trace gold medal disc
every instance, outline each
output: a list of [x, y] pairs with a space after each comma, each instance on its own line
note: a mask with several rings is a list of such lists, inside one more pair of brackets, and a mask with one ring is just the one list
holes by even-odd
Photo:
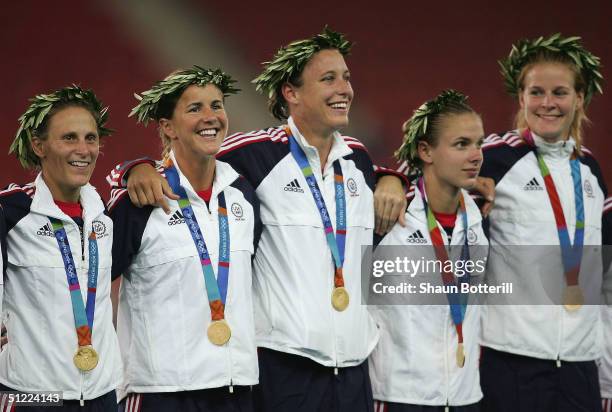
[[581, 288], [577, 285], [571, 285], [566, 288], [564, 292], [563, 301], [564, 306], [567, 311], [571, 312], [579, 310], [582, 306], [584, 302], [584, 297]]
[[214, 321], [208, 326], [207, 333], [210, 342], [218, 346], [223, 345], [228, 342], [231, 336], [231, 330], [228, 324], [225, 319]]
[[332, 293], [332, 300], [331, 298], [333, 308], [337, 311], [344, 311], [348, 307], [349, 303], [349, 295], [347, 291], [344, 287], [335, 287]]
[[96, 367], [98, 363], [99, 357], [96, 350], [90, 345], [79, 347], [73, 358], [74, 363], [77, 368], [82, 371], [90, 371]]
[[456, 355], [456, 361], [457, 365], [459, 368], [463, 368], [465, 363], [465, 356], [464, 347], [463, 343], [459, 343], [457, 348]]

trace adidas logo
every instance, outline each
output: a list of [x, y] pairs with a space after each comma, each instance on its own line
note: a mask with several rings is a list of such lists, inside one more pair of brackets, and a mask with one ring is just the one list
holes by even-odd
[[545, 190], [540, 185], [535, 177], [534, 177], [524, 186], [524, 190], [527, 191], [540, 191]]
[[185, 219], [180, 210], [177, 210], [169, 219], [167, 224], [170, 226], [175, 225], [181, 224], [185, 223]]
[[407, 240], [408, 243], [413, 243], [426, 244], [427, 242], [422, 233], [420, 230], [417, 230], [408, 237]]
[[37, 230], [36, 234], [42, 236], [56, 237], [55, 236], [53, 230], [50, 224], [48, 223], [42, 227]]
[[295, 179], [289, 183], [284, 187], [284, 191], [296, 192], [300, 193], [304, 193], [304, 191], [301, 187], [297, 179]]

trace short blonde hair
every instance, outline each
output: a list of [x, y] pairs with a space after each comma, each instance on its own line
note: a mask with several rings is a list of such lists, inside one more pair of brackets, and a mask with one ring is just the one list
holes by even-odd
[[[574, 80], [574, 90], [578, 93], [584, 94], [586, 90], [586, 82], [582, 73], [571, 58], [563, 54], [554, 52], [547, 50], [541, 50], [533, 56], [528, 63], [523, 66], [518, 77], [517, 82], [519, 86], [519, 93], [523, 93], [525, 78], [528, 72], [535, 66], [539, 64], [552, 63], [562, 64], [572, 72]], [[576, 143], [576, 149], [581, 156], [582, 154], [581, 147], [583, 140], [583, 125], [590, 122], [585, 113], [585, 103], [576, 109], [572, 123], [570, 126], [570, 134], [574, 139]], [[520, 129], [529, 128], [524, 114], [524, 110], [519, 109], [515, 117], [515, 128]]]

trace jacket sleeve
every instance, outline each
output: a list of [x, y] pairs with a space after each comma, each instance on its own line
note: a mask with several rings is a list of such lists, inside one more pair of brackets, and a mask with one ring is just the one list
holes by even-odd
[[113, 189], [108, 208], [109, 215], [113, 221], [112, 271], [111, 271], [113, 280], [126, 273], [135, 255], [139, 252], [143, 235], [149, 218], [154, 208], [150, 206], [141, 208], [135, 207], [130, 200], [126, 189]]
[[409, 187], [410, 183], [408, 177], [405, 173], [406, 169], [401, 166], [396, 169], [389, 168], [385, 166], [377, 165], [373, 165], [373, 169], [376, 177], [376, 181], [384, 176], [394, 176], [400, 179], [402, 183], [405, 188]]
[[0, 278], [0, 314], [2, 314], [3, 293], [4, 285], [3, 287], [6, 270], [7, 255], [6, 246], [6, 226], [3, 208], [0, 203], [0, 247], [1, 251], [0, 258], [0, 267], [2, 270], [2, 275]]
[[106, 177], [107, 182], [108, 182], [112, 189], [115, 188], [127, 188], [127, 177], [131, 169], [135, 166], [139, 164], [147, 163], [156, 168], [156, 161], [152, 159], [147, 157], [142, 158], [125, 161], [115, 166], [109, 173]]

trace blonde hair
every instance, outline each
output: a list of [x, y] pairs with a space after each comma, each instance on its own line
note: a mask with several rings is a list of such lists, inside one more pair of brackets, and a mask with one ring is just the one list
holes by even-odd
[[[570, 57], [560, 53], [556, 53], [548, 50], [542, 50], [535, 54], [528, 63], [523, 66], [518, 77], [517, 82], [519, 86], [519, 93], [523, 93], [525, 78], [528, 72], [536, 65], [546, 63], [555, 63], [562, 64], [572, 72], [574, 79], [574, 90], [578, 93], [586, 94], [586, 82], [581, 70], [576, 65]], [[577, 108], [574, 114], [574, 118], [570, 127], [570, 135], [575, 139], [577, 153], [582, 156], [582, 152], [581, 148], [583, 139], [582, 129], [584, 124], [588, 124], [590, 122], [585, 113], [585, 103]], [[521, 129], [528, 128], [523, 109], [519, 109], [515, 117], [515, 129]]]
[[162, 145], [162, 161], [165, 161], [169, 159], [171, 149], [172, 149], [171, 143], [171, 139], [164, 133], [161, 127], [159, 125], [158, 130]]

